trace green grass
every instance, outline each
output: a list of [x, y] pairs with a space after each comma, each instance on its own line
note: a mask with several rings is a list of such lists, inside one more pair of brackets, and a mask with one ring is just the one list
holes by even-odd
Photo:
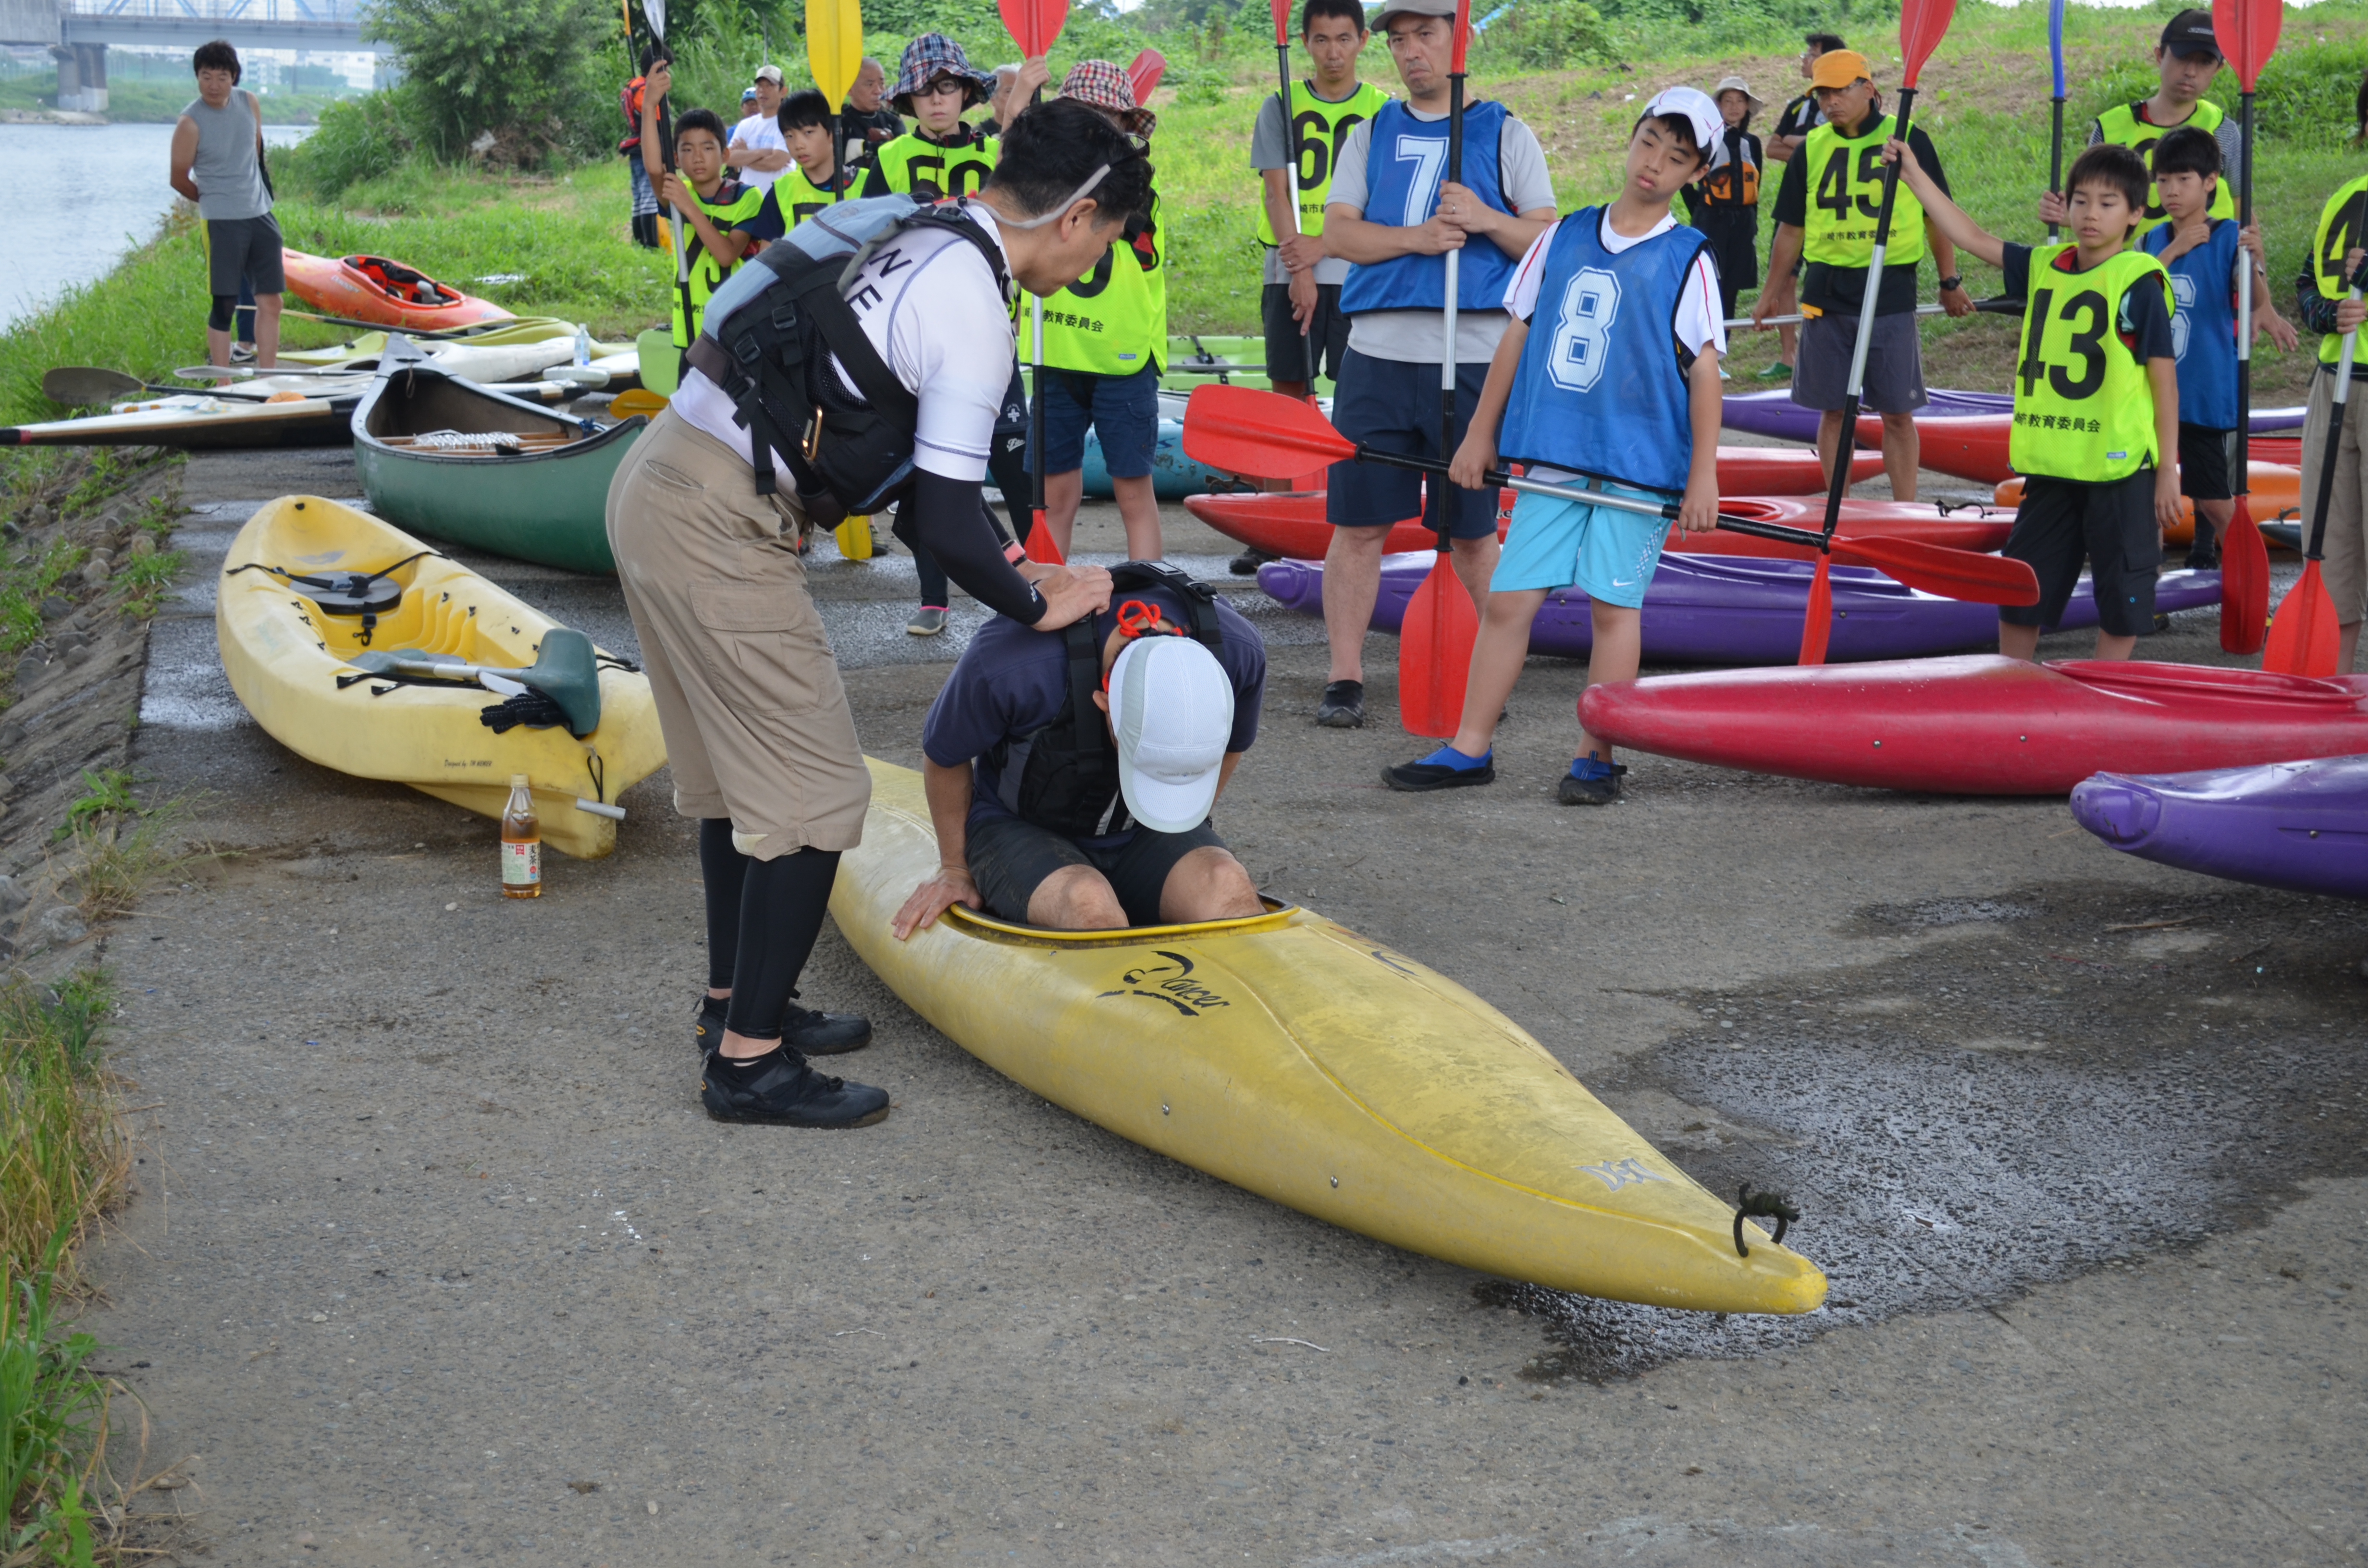
[[71, 1233], [62, 1225], [29, 1268], [19, 1268], [13, 1258], [0, 1258], [0, 1494], [6, 1497], [8, 1514], [0, 1528], [0, 1560], [11, 1565], [62, 1564], [85, 1568], [94, 1562], [95, 1540], [86, 1494], [103, 1449], [108, 1401], [106, 1385], [87, 1369], [99, 1346], [91, 1335], [62, 1324], [51, 1295]]
[[[173, 123], [196, 94], [193, 79], [185, 73], [176, 79], [154, 82], [111, 75], [106, 118], [112, 123]], [[56, 107], [57, 80], [53, 72], [0, 79], [0, 108], [52, 109]], [[323, 108], [345, 94], [275, 93], [261, 99], [268, 124], [312, 124]]]

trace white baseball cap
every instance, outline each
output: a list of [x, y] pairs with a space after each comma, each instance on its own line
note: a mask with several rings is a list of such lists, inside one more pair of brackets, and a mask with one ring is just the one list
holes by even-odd
[[1117, 743], [1121, 793], [1130, 814], [1142, 825], [1164, 833], [1184, 833], [1200, 825], [1210, 814], [1233, 726], [1235, 698], [1231, 679], [1211, 649], [1191, 637], [1160, 635], [1137, 638], [1122, 650], [1111, 669], [1109, 686], [1111, 728]]
[[1664, 89], [1648, 102], [1642, 112], [1645, 116], [1679, 115], [1691, 121], [1697, 149], [1708, 155], [1717, 144], [1724, 119], [1713, 99], [1696, 87], [1679, 85]]

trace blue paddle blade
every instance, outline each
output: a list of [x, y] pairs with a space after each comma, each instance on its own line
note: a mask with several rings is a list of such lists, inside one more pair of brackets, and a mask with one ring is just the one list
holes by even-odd
[[2064, 43], [2065, 0], [2050, 0], [2049, 16], [2049, 43], [2053, 68], [2054, 97], [2060, 98], [2066, 97]]

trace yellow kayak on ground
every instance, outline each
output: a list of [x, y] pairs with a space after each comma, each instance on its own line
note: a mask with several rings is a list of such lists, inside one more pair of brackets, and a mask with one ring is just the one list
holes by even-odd
[[843, 857], [830, 909], [843, 935], [898, 996], [964, 1049], [1024, 1086], [1125, 1138], [1247, 1189], [1380, 1241], [1494, 1275], [1659, 1308], [1800, 1314], [1822, 1303], [1827, 1281], [1815, 1265], [1745, 1223], [1748, 1257], [1736, 1255], [1733, 1212], [1592, 1096], [1543, 1046], [1486, 1003], [1438, 973], [1304, 908], [1278, 908], [1254, 918], [1116, 932], [1053, 933], [957, 910], [902, 944], [890, 934], [890, 917], [939, 862], [919, 774], [872, 760], [873, 794], [861, 846]]
[[[273, 738], [309, 760], [353, 776], [399, 782], [498, 820], [515, 772], [529, 777], [544, 842], [574, 858], [598, 858], [614, 849], [616, 820], [578, 806], [605, 805], [665, 763], [666, 756], [648, 679], [637, 671], [600, 667], [598, 723], [579, 740], [564, 725], [495, 732], [480, 721], [482, 710], [504, 699], [478, 685], [409, 685], [367, 672], [350, 661], [359, 653], [416, 651], [484, 667], [526, 668], [556, 622], [416, 539], [369, 515], [319, 497], [286, 496], [262, 506], [233, 540], [217, 585], [217, 631], [224, 670], [245, 707]], [[336, 574], [383, 574], [371, 592], [393, 602], [370, 613], [332, 612], [313, 590], [263, 566], [319, 579]]]
[[[500, 347], [538, 345], [554, 341], [568, 345], [552, 358], [531, 367], [537, 370], [569, 360], [576, 324], [558, 317], [524, 317], [484, 324], [483, 329], [444, 339], [410, 337], [419, 347], [433, 354], [438, 342], [455, 347]], [[280, 350], [279, 358], [287, 362], [314, 366], [336, 366], [365, 358], [374, 359], [384, 351], [389, 333], [384, 330], [362, 332], [347, 341], [317, 348]], [[632, 353], [636, 346], [633, 342], [593, 340], [592, 356], [596, 360]], [[507, 380], [509, 376], [481, 376], [466, 369], [460, 371], [480, 380]], [[395, 335], [411, 336], [395, 328]]]

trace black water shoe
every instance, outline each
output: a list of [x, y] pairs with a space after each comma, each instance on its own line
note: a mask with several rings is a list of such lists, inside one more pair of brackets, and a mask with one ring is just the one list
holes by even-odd
[[[868, 1019], [859, 1015], [829, 1013], [791, 1006], [785, 1014], [783, 1040], [791, 1048], [807, 1056], [848, 1053], [868, 1045], [873, 1032]], [[702, 997], [694, 1029], [694, 1042], [702, 1054], [713, 1052], [722, 1046], [730, 998]]]
[[1432, 759], [1452, 748], [1442, 747], [1423, 759], [1383, 768], [1381, 778], [1392, 791], [1422, 792], [1492, 783], [1496, 777], [1492, 755], [1462, 767]]
[[843, 1129], [871, 1125], [887, 1117], [891, 1098], [885, 1090], [816, 1073], [793, 1051], [778, 1049], [742, 1062], [711, 1053], [704, 1067], [702, 1103], [713, 1119], [822, 1129]]
[[1315, 714], [1315, 722], [1319, 726], [1336, 728], [1361, 728], [1364, 723], [1363, 689], [1361, 681], [1339, 680], [1328, 683]]
[[729, 997], [702, 996], [695, 1022], [694, 1041], [697, 1048], [703, 1055], [712, 1053], [720, 1049], [725, 1030]]
[[1559, 803], [1566, 805], [1607, 805], [1616, 802], [1622, 794], [1622, 778], [1629, 771], [1624, 765], [1599, 766], [1602, 770], [1587, 778], [1567, 772], [1560, 781], [1557, 797]]
[[1246, 548], [1228, 561], [1229, 574], [1243, 576], [1255, 576], [1259, 565], [1280, 558], [1255, 548]]

